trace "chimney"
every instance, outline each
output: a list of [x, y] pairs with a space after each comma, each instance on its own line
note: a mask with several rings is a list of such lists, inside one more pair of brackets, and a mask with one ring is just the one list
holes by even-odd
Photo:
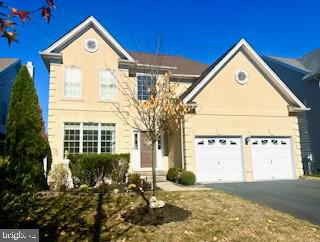
[[28, 61], [26, 65], [26, 66], [31, 77], [33, 80], [34, 74], [34, 67], [31, 61]]

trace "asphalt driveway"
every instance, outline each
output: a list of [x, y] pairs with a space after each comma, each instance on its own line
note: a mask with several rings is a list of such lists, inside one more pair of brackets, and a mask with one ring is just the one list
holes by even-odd
[[266, 182], [244, 183], [211, 184], [206, 185], [209, 187], [224, 191], [261, 204], [271, 207], [271, 208], [285, 212], [297, 217], [308, 220], [314, 223], [320, 224], [320, 181], [300, 180], [292, 180], [288, 181], [270, 181]]

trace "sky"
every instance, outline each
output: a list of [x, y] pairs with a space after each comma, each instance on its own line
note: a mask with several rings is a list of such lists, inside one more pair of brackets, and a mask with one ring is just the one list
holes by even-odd
[[[35, 84], [43, 113], [44, 120], [47, 121], [48, 91], [48, 73], [39, 55], [40, 52], [88, 16], [93, 15], [125, 49], [149, 52], [155, 52], [157, 40], [161, 35], [162, 53], [182, 56], [205, 63], [210, 64], [232, 45], [242, 38], [246, 39], [260, 55], [267, 55], [289, 57], [298, 57], [320, 47], [320, 21], [319, 14], [320, 0], [234, 0], [163, 0], [159, 1], [141, 0], [132, 1], [122, 0], [92, 0], [88, 1], [72, 0], [55, 0], [56, 6], [51, 23], [47, 24], [37, 14], [23, 25], [19, 23], [17, 27], [19, 43], [14, 43], [9, 47], [4, 38], [0, 40], [0, 57], [9, 57], [20, 58], [23, 62], [32, 61], [35, 67]], [[44, 0], [4, 0], [9, 6], [25, 10], [33, 10], [43, 5]]]

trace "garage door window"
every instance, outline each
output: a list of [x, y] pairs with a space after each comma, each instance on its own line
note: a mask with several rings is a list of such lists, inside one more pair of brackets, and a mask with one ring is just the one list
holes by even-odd
[[210, 139], [209, 141], [208, 139], [208, 145], [214, 145], [215, 144], [215, 140], [214, 139]]

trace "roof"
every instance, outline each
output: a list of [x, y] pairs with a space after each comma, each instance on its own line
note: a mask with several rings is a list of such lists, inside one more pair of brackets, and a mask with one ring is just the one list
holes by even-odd
[[140, 52], [136, 52], [130, 51], [131, 52], [127, 52], [139, 63], [149, 65], [167, 66], [176, 67], [176, 68], [173, 72], [173, 74], [182, 75], [197, 75], [199, 76], [208, 66], [208, 65], [179, 56], [158, 54], [160, 55], [158, 55], [149, 53]]
[[290, 58], [278, 57], [268, 56], [267, 58], [274, 60], [287, 65], [294, 68], [304, 72], [306, 74], [303, 80], [312, 80], [314, 77], [319, 76], [320, 70], [320, 48], [314, 50], [307, 54], [299, 58]]
[[0, 72], [4, 71], [6, 69], [10, 66], [20, 61], [19, 59], [15, 58], [0, 58]]
[[204, 71], [204, 72], [187, 90], [182, 96], [182, 100], [186, 103], [192, 101], [197, 94], [202, 90], [224, 66], [227, 63], [235, 56], [238, 51], [243, 50], [255, 63], [270, 79], [278, 90], [293, 104], [302, 110], [309, 110], [292, 92], [283, 82], [261, 58], [247, 42], [246, 40], [242, 39], [238, 43], [233, 46]]

